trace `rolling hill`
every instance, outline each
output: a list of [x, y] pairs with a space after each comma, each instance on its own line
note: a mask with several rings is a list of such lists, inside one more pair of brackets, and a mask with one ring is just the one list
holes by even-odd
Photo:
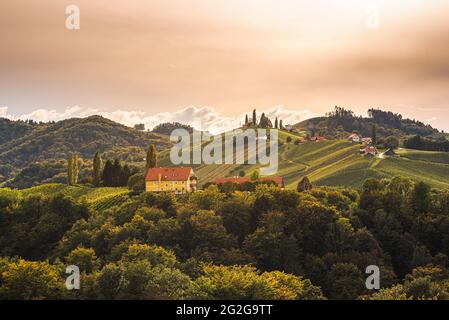
[[[98, 116], [92, 116], [85, 118], [74, 118], [44, 125], [37, 126], [25, 134], [15, 139], [0, 144], [0, 161], [3, 163], [13, 163], [19, 165], [23, 165], [35, 161], [47, 159], [56, 159], [65, 158], [70, 152], [78, 152], [84, 157], [91, 158], [98, 151], [103, 152], [118, 147], [138, 146], [143, 147], [147, 147], [151, 142], [161, 146], [168, 146], [169, 144], [165, 136], [149, 132], [135, 130], [102, 117]], [[7, 131], [9, 128], [3, 128], [2, 131]]]
[[[379, 138], [392, 134], [400, 138], [419, 133], [427, 137], [440, 137], [444, 134], [433, 128], [414, 120], [404, 119], [399, 115], [378, 110], [371, 110], [372, 118], [355, 117], [350, 111], [338, 109], [327, 117], [313, 118], [295, 125], [295, 132], [279, 131], [279, 168], [278, 175], [284, 176], [288, 188], [295, 188], [298, 182], [306, 175], [316, 185], [340, 185], [360, 187], [368, 177], [387, 178], [399, 175], [426, 182], [434, 187], [449, 188], [449, 152], [433, 152], [402, 149], [398, 150], [399, 158], [381, 158], [367, 159], [359, 154], [359, 145], [349, 143], [344, 139], [349, 132], [355, 131], [368, 133], [373, 124], [377, 125]], [[0, 119], [0, 170], [0, 186], [23, 189], [42, 184], [65, 183], [65, 162], [70, 153], [77, 152], [84, 160], [80, 170], [84, 176], [89, 174], [93, 155], [99, 150], [106, 159], [119, 159], [136, 168], [144, 168], [145, 149], [151, 144], [157, 145], [160, 166], [172, 166], [169, 157], [171, 143], [168, 135], [161, 132], [140, 131], [98, 116], [92, 116], [85, 118], [74, 118], [52, 123], [42, 123], [15, 121]], [[236, 176], [243, 170], [247, 176], [257, 169], [258, 165], [193, 165], [201, 186], [220, 177]], [[327, 136], [330, 140], [322, 142], [297, 142], [299, 136], [322, 134]], [[175, 124], [159, 127], [164, 130]], [[51, 191], [56, 187], [46, 187]]]
[[[405, 176], [417, 181], [423, 181], [434, 187], [441, 188], [449, 188], [449, 154], [444, 152], [430, 152], [402, 149], [398, 150], [399, 158], [378, 158], [368, 159], [358, 153], [360, 145], [351, 143], [344, 140], [332, 140], [321, 142], [307, 142], [296, 145], [293, 140], [289, 143], [285, 142], [290, 133], [281, 132], [280, 136], [279, 161], [279, 168], [278, 175], [284, 176], [287, 188], [296, 188], [297, 184], [304, 176], [308, 176], [313, 183], [317, 185], [347, 186], [360, 187], [367, 178], [389, 178], [399, 175]], [[212, 182], [218, 177], [235, 176], [242, 170], [248, 175], [260, 166], [256, 165], [202, 165], [195, 168], [200, 184]]]
[[139, 162], [143, 161], [146, 148], [151, 144], [155, 144], [160, 150], [172, 145], [166, 135], [156, 133], [136, 130], [99, 116], [93, 116], [85, 118], [73, 118], [54, 123], [32, 124], [4, 119], [0, 119], [0, 135], [11, 139], [2, 139], [0, 146], [0, 184], [15, 187], [26, 187], [49, 181], [61, 181], [51, 179], [64, 171], [64, 168], [60, 161], [64, 162], [71, 153], [79, 153], [84, 160], [91, 161], [96, 151], [107, 152], [109, 157], [123, 159], [126, 154], [130, 161]]

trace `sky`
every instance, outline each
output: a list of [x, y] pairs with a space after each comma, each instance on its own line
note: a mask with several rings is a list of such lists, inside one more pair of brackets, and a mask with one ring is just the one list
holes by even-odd
[[[128, 125], [144, 122], [148, 128], [165, 121], [178, 121], [193, 125], [198, 128], [216, 132], [238, 126], [253, 108], [284, 119], [285, 124], [324, 114], [337, 105], [349, 108], [362, 115], [371, 107], [394, 111], [449, 132], [449, 0], [230, 0], [222, 1], [200, 0], [0, 0], [0, 116], [15, 119], [55, 120], [99, 114]], [[80, 11], [80, 30], [66, 29], [66, 5], [76, 4]]]

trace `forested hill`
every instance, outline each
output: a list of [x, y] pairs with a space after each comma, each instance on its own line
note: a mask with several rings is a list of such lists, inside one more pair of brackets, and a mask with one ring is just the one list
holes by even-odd
[[35, 128], [34, 124], [22, 121], [14, 121], [4, 118], [0, 118], [0, 146], [8, 142], [19, 138], [24, 136], [29, 133]]
[[0, 175], [0, 183], [4, 182], [18, 174], [21, 170], [42, 162], [47, 163], [46, 167], [50, 168], [55, 161], [65, 159], [72, 153], [77, 152], [83, 159], [91, 159], [97, 151], [104, 152], [117, 150], [116, 154], [120, 155], [120, 152], [126, 152], [126, 148], [147, 148], [149, 144], [155, 144], [161, 149], [167, 147], [170, 142], [166, 136], [152, 132], [140, 131], [99, 116], [92, 116], [85, 118], [75, 118], [49, 123], [41, 123], [17, 121], [12, 121], [5, 119], [0, 119]]
[[417, 135], [424, 137], [439, 138], [443, 137], [443, 133], [429, 125], [427, 125], [420, 121], [403, 118], [402, 115], [388, 111], [384, 111], [377, 109], [368, 109], [368, 117], [357, 116], [350, 110], [336, 106], [333, 112], [327, 113], [326, 117], [319, 117], [306, 120], [295, 125], [296, 129], [308, 131], [313, 135], [318, 134], [328, 136], [345, 136], [349, 133], [356, 132], [365, 136], [371, 136], [374, 124], [376, 127], [376, 132], [379, 137], [395, 136], [401, 138]]

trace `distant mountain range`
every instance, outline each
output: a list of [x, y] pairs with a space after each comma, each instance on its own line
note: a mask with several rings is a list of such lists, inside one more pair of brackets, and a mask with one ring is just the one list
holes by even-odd
[[[102, 152], [103, 157], [112, 159], [117, 158], [139, 168], [143, 168], [146, 148], [151, 144], [155, 144], [160, 152], [160, 165], [168, 165], [168, 151], [171, 144], [167, 130], [174, 126], [189, 127], [181, 124], [161, 124], [155, 132], [141, 131], [120, 124], [100, 116], [92, 116], [85, 118], [75, 118], [49, 123], [14, 121], [0, 118], [0, 186], [19, 188], [25, 188], [45, 183], [65, 182], [65, 162], [69, 154], [76, 152], [84, 159], [81, 175], [88, 175], [90, 168], [90, 162], [96, 151]], [[393, 136], [403, 140], [411, 136], [418, 135], [432, 139], [444, 139], [446, 134], [419, 121], [404, 119], [398, 114], [371, 109], [369, 118], [356, 117], [351, 111], [339, 107], [325, 117], [313, 118], [294, 125], [295, 131], [281, 133], [280, 173], [286, 176], [286, 182], [292, 186], [305, 175], [311, 175], [312, 181], [322, 184], [346, 184], [356, 186], [362, 184], [364, 176], [388, 176], [397, 173], [407, 175], [407, 170], [380, 170], [375, 172], [375, 167], [357, 158], [357, 148], [344, 141], [349, 133], [356, 132], [366, 136], [371, 136], [374, 124], [378, 138]], [[221, 166], [196, 166], [201, 183], [209, 182], [218, 177], [236, 175], [242, 170], [249, 174], [256, 166], [242, 165]], [[419, 159], [408, 159], [420, 163], [414, 163], [413, 170], [419, 170], [419, 164], [424, 166], [426, 162], [436, 166], [435, 170], [439, 172], [436, 176], [437, 180], [434, 186], [445, 186], [438, 177], [449, 177], [449, 160], [444, 152], [434, 156], [424, 156]], [[314, 145], [313, 142], [298, 144], [297, 139], [302, 136], [324, 135], [331, 141]], [[335, 177], [354, 170], [353, 165], [357, 164], [358, 173], [351, 181]], [[405, 157], [396, 161], [405, 161]]]

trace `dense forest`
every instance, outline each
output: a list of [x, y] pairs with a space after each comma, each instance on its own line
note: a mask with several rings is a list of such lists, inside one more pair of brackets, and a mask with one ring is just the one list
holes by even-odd
[[[414, 183], [407, 179], [397, 177], [390, 180], [367, 179], [361, 190], [346, 188], [319, 188], [304, 182], [297, 187], [299, 191], [283, 190], [271, 185], [255, 185], [253, 191], [242, 191], [231, 186], [220, 188], [212, 184], [204, 191], [182, 196], [131, 192], [124, 201], [103, 210], [95, 210], [81, 199], [76, 200], [60, 195], [45, 196], [39, 193], [23, 195], [19, 191], [3, 189], [0, 193], [0, 299], [90, 298], [125, 299], [423, 299], [449, 299], [448, 257], [449, 253], [449, 191], [430, 189], [425, 183]], [[67, 291], [64, 286], [65, 268], [69, 263], [79, 266], [82, 273], [80, 290]], [[365, 268], [369, 265], [378, 265], [381, 273], [381, 291], [368, 291], [365, 286]]]
[[385, 138], [391, 136], [399, 138], [405, 138], [414, 135], [431, 138], [438, 137], [444, 137], [443, 133], [436, 129], [419, 121], [410, 119], [403, 118], [402, 115], [395, 113], [372, 108], [368, 110], [368, 117], [356, 116], [352, 110], [336, 106], [331, 112], [327, 113], [325, 117], [312, 118], [295, 125], [296, 128], [310, 131], [313, 135], [318, 134], [326, 136], [336, 137], [341, 136], [346, 137], [348, 133], [357, 132], [362, 135], [369, 137], [372, 135], [373, 126], [376, 126], [378, 137]]
[[441, 138], [437, 140], [430, 139], [426, 138], [422, 138], [421, 136], [417, 135], [408, 139], [404, 142], [404, 146], [407, 148], [419, 150], [430, 151], [436, 151], [449, 152], [449, 141], [445, 138]]

